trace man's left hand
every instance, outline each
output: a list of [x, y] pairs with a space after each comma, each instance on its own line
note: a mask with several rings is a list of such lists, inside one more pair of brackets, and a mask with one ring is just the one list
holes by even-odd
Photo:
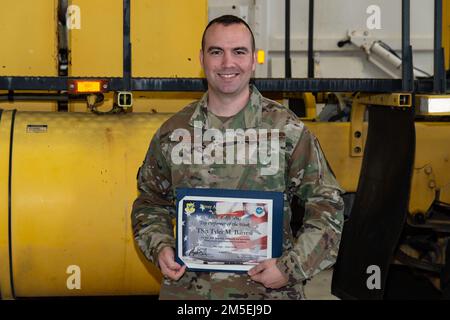
[[248, 271], [248, 273], [252, 280], [258, 282], [262, 284], [267, 288], [278, 289], [284, 286], [288, 283], [288, 278], [280, 271], [276, 265], [276, 259], [269, 259], [260, 263]]

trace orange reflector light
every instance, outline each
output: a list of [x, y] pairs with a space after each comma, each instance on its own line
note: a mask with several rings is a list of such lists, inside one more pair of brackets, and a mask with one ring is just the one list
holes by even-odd
[[77, 86], [76, 91], [81, 92], [99, 92], [100, 90], [101, 83], [98, 81], [83, 81], [81, 82], [76, 82]]
[[78, 94], [79, 93], [92, 93], [103, 92], [107, 91], [108, 87], [108, 82], [104, 80], [69, 80], [69, 92], [72, 93]]
[[257, 60], [258, 64], [264, 64], [265, 62], [265, 51], [263, 50], [258, 50], [257, 53]]

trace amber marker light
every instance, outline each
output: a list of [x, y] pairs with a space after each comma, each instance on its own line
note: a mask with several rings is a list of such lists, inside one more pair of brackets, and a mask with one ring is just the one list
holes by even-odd
[[260, 50], [257, 51], [257, 60], [258, 64], [264, 64], [265, 62], [265, 51], [260, 49]]
[[106, 80], [69, 80], [68, 87], [69, 88], [69, 92], [73, 94], [94, 93], [104, 92], [108, 90], [108, 84]]

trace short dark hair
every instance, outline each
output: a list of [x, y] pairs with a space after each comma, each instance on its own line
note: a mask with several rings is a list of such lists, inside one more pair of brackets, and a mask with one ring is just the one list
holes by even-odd
[[223, 15], [221, 16], [216, 18], [210, 21], [206, 27], [203, 33], [202, 38], [202, 50], [204, 50], [205, 40], [205, 35], [210, 26], [214, 24], [221, 24], [225, 26], [228, 26], [234, 24], [242, 24], [246, 26], [246, 27], [249, 31], [251, 35], [252, 41], [252, 49], [253, 53], [255, 50], [255, 40], [254, 35], [249, 25], [242, 19], [236, 16], [232, 15]]

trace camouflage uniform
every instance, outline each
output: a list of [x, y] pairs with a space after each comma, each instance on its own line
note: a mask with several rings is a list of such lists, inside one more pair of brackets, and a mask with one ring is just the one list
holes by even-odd
[[[215, 272], [186, 272], [179, 281], [164, 279], [159, 299], [305, 299], [303, 287], [305, 281], [334, 263], [337, 255], [343, 223], [343, 203], [340, 193], [342, 192], [329, 167], [316, 138], [290, 110], [276, 102], [264, 98], [255, 87], [251, 86], [251, 96], [248, 104], [238, 114], [223, 122], [207, 110], [207, 92], [200, 100], [189, 105], [165, 122], [154, 136], [144, 162], [138, 175], [138, 183], [140, 194], [133, 206], [132, 221], [135, 238], [140, 248], [148, 259], [157, 265], [157, 255], [164, 246], [176, 247], [173, 232], [173, 220], [175, 216], [175, 191], [176, 187], [199, 188], [214, 188], [275, 191], [284, 193], [283, 254], [277, 261], [277, 266], [289, 279], [288, 285], [279, 289], [267, 289], [262, 284], [252, 281], [246, 273], [239, 274]], [[193, 138], [194, 126], [200, 123], [204, 129], [215, 128], [220, 130], [231, 129], [280, 129], [279, 169], [275, 175], [260, 175], [261, 164], [214, 164], [210, 165], [198, 164], [183, 164], [175, 165], [171, 160], [171, 150], [178, 142], [171, 139], [172, 132], [178, 128], [184, 128], [190, 131]], [[294, 195], [298, 196], [305, 208], [303, 224], [296, 237], [293, 236], [290, 225], [292, 213], [289, 205]]]

